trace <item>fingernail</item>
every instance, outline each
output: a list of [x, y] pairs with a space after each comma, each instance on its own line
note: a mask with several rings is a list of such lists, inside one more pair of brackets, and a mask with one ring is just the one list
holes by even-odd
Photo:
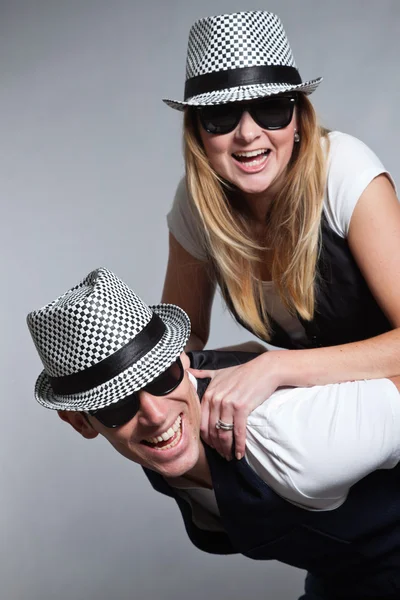
[[236, 452], [236, 458], [237, 460], [241, 460], [242, 456], [242, 454], [238, 452], [237, 454]]

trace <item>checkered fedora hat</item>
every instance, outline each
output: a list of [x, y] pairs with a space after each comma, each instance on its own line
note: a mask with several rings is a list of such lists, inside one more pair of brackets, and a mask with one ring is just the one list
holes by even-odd
[[249, 11], [208, 17], [196, 21], [190, 29], [187, 56], [184, 101], [164, 100], [167, 105], [178, 110], [183, 110], [188, 106], [200, 106], [255, 99], [284, 92], [297, 91], [310, 94], [317, 88], [322, 78], [303, 82], [297, 69], [291, 49], [280, 19], [273, 13], [262, 11]]
[[27, 316], [28, 327], [44, 367], [36, 382], [35, 395], [38, 402], [47, 408], [79, 411], [103, 408], [144, 387], [170, 366], [182, 352], [190, 333], [190, 321], [185, 312], [175, 305], [163, 304], [149, 307], [124, 283], [106, 268], [100, 268], [90, 273], [83, 281], [49, 304]]

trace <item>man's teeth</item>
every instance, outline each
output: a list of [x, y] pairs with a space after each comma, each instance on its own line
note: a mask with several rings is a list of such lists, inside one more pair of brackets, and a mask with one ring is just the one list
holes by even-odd
[[[181, 416], [179, 415], [174, 423], [167, 431], [156, 437], [146, 438], [146, 441], [152, 444], [156, 444], [163, 441], [166, 441], [172, 437], [177, 432], [180, 427], [181, 423]], [[166, 448], [168, 447], [164, 447], [164, 449]]]
[[167, 445], [160, 448], [159, 447], [159, 451], [164, 451], [169, 449], [177, 445], [181, 438], [182, 433], [181, 430], [180, 428], [170, 444], [167, 444]]

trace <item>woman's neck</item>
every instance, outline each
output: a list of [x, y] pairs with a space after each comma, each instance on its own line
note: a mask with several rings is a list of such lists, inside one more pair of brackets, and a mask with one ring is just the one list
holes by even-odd
[[273, 200], [271, 196], [265, 192], [258, 194], [246, 194], [244, 195], [246, 203], [248, 207], [252, 217], [257, 223], [264, 224], [266, 223], [268, 214]]
[[265, 224], [272, 205], [281, 190], [283, 178], [282, 174], [278, 179], [271, 184], [267, 189], [262, 192], [256, 193], [242, 193], [245, 199], [247, 205], [254, 219], [259, 223]]

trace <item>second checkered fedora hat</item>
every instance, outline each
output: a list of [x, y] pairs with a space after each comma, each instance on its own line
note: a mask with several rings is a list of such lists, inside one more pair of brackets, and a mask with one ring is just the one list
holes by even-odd
[[168, 304], [148, 306], [123, 282], [110, 271], [104, 268], [99, 268], [91, 273], [77, 285], [41, 309], [31, 312], [27, 318], [28, 327], [44, 367], [36, 382], [35, 395], [38, 402], [47, 408], [79, 411], [103, 408], [144, 387], [170, 366], [182, 352], [190, 333], [190, 321], [185, 312], [177, 306]]
[[164, 99], [165, 103], [174, 109], [183, 110], [188, 106], [200, 106], [221, 104], [230, 102], [255, 99], [275, 94], [292, 91], [299, 91], [309, 95], [317, 88], [322, 78], [303, 82], [295, 63], [291, 48], [279, 17], [268, 11], [249, 11], [208, 17], [196, 21], [191, 28], [189, 35], [186, 69], [186, 81], [183, 101]]

